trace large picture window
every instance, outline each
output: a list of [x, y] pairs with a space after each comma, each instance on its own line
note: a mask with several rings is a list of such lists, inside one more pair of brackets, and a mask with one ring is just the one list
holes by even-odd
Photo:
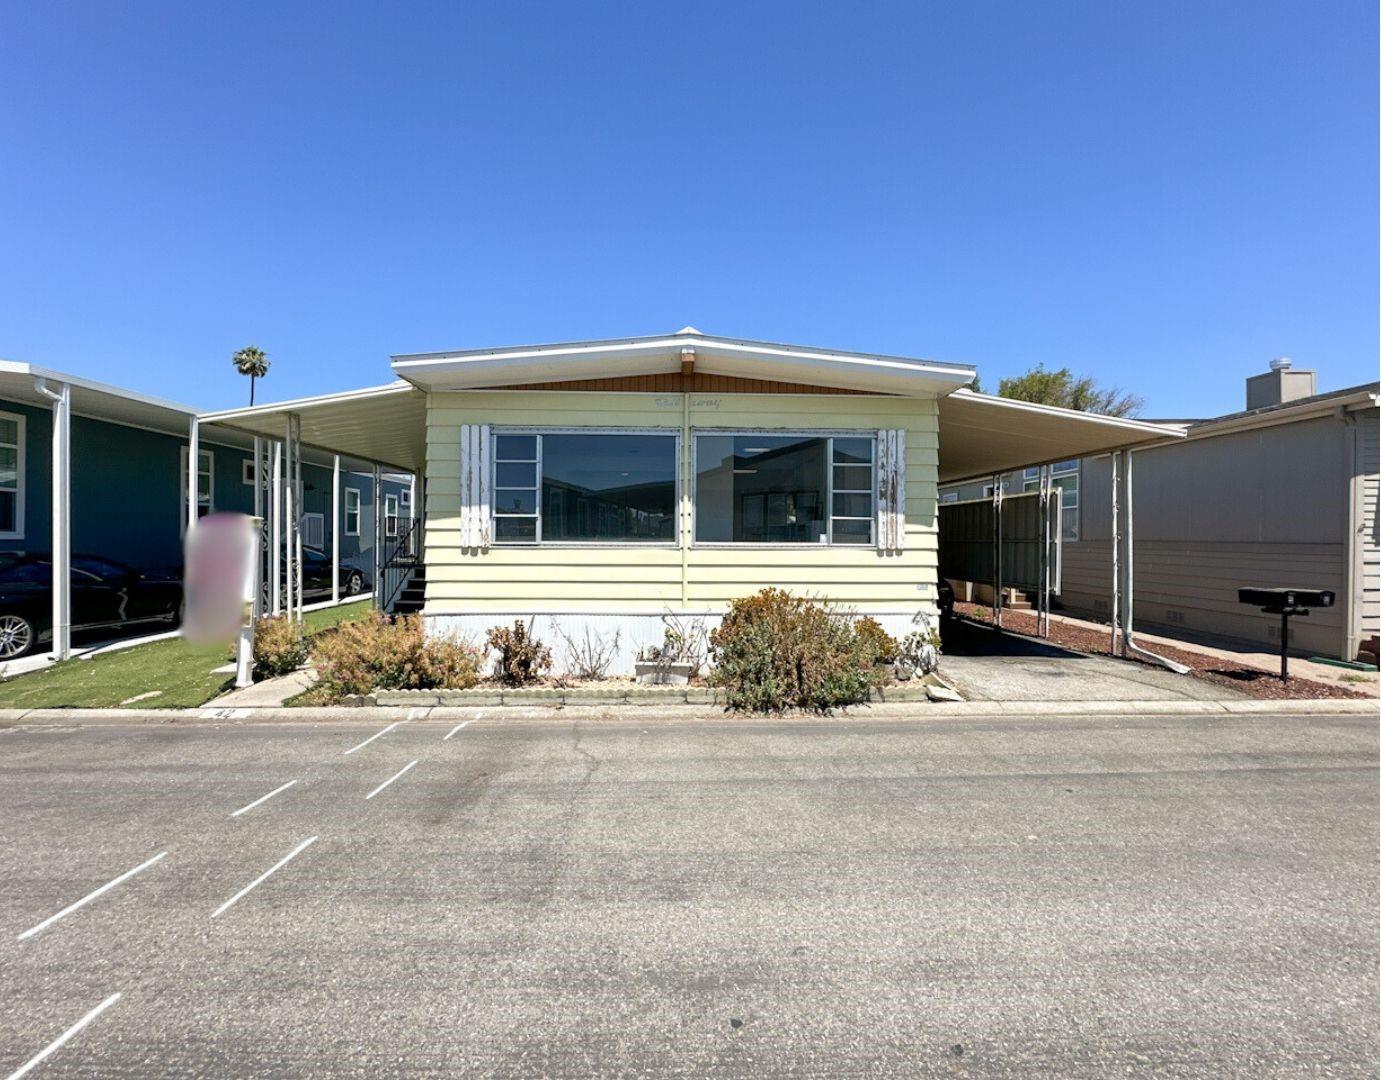
[[674, 434], [608, 432], [550, 433], [495, 433], [493, 437], [493, 486], [494, 540], [499, 543], [672, 542], [676, 541], [676, 476], [677, 438]]
[[874, 543], [875, 505], [875, 439], [872, 435], [825, 436], [798, 434], [697, 434], [696, 438], [695, 538], [697, 543], [832, 544], [870, 545]]

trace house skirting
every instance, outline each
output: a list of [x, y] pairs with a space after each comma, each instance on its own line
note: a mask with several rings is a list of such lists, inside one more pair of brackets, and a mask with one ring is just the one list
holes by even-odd
[[[535, 612], [530, 610], [509, 612], [431, 613], [424, 615], [428, 636], [446, 636], [482, 645], [489, 628], [509, 625], [518, 620], [530, 623], [533, 635], [551, 648], [554, 672], [563, 673], [570, 668], [568, 640], [581, 645], [587, 637], [609, 643], [618, 634], [618, 642], [608, 671], [609, 675], [632, 675], [638, 652], [644, 648], [661, 645], [671, 617], [659, 613], [607, 611], [603, 612]], [[933, 626], [938, 624], [937, 612], [931, 607], [918, 608], [907, 611], [856, 610], [858, 616], [867, 615], [877, 620], [888, 633], [899, 639], [919, 627], [915, 620], [919, 612], [924, 611], [930, 616]], [[673, 616], [684, 624], [701, 619], [707, 631], [720, 625], [723, 611], [676, 611]]]

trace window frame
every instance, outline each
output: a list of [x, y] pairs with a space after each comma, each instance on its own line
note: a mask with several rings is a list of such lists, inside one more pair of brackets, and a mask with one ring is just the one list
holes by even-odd
[[[207, 462], [208, 490], [206, 496], [206, 515], [198, 513], [197, 519], [215, 513], [215, 463], [213, 450], [198, 446], [198, 505], [202, 500], [199, 481], [201, 472], [200, 460], [204, 458]], [[180, 529], [184, 535], [187, 528], [188, 501], [187, 492], [189, 476], [190, 448], [185, 442], [180, 448], [180, 468], [179, 472], [180, 488], [179, 504], [180, 510]]]
[[253, 458], [244, 458], [241, 462], [241, 476], [242, 484], [246, 486], [252, 487], [256, 485], [255, 466], [255, 462]]
[[[361, 488], [347, 486], [344, 490], [342, 501], [342, 532], [344, 536], [357, 538], [362, 535], [362, 512], [363, 506]], [[355, 505], [353, 510], [356, 519], [354, 529], [350, 529], [351, 499], [353, 494]]]
[[[302, 513], [302, 534], [304, 547], [324, 552], [326, 547], [326, 537], [324, 519], [324, 512], [307, 512]], [[308, 538], [308, 521], [315, 521], [320, 535], [320, 544], [313, 544]]]
[[23, 539], [25, 534], [26, 476], [26, 415], [0, 411], [0, 419], [14, 421], [16, 425], [16, 474], [14, 491], [15, 499], [15, 526], [13, 530], [0, 531], [0, 539], [7, 540]]
[[[706, 549], [761, 550], [813, 550], [823, 547], [869, 551], [878, 551], [879, 462], [877, 429], [720, 428], [714, 427], [696, 427], [690, 429], [691, 452], [690, 456], [689, 547]], [[698, 439], [700, 435], [713, 436], [745, 436], [820, 438], [827, 440], [827, 471], [825, 491], [826, 533], [824, 542], [809, 543], [732, 541], [697, 541]], [[834, 438], [866, 438], [872, 443], [871, 480], [872, 513], [870, 517], [870, 538], [868, 543], [836, 543], [833, 538], [834, 454]]]
[[[399, 497], [398, 493], [385, 493], [383, 497], [384, 533], [386, 539], [396, 539], [400, 533]], [[392, 501], [393, 507], [392, 513], [389, 509], [390, 501]]]
[[[676, 549], [681, 546], [681, 525], [684, 515], [683, 494], [683, 454], [680, 428], [649, 426], [610, 427], [606, 426], [570, 427], [531, 425], [495, 425], [490, 428], [490, 448], [488, 477], [490, 546], [504, 548], [602, 548]], [[543, 536], [542, 498], [544, 435], [652, 435], [674, 439], [674, 483], [675, 528], [672, 540], [546, 540]], [[506, 435], [537, 435], [535, 452], [536, 482], [536, 510], [534, 514], [498, 514], [495, 496], [498, 463], [497, 438]], [[536, 534], [533, 540], [498, 539], [497, 517], [535, 517]]]

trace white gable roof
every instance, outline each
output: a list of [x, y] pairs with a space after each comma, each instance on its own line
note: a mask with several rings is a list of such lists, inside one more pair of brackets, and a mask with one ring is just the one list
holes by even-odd
[[676, 334], [554, 344], [396, 355], [391, 360], [395, 374], [422, 389], [432, 391], [472, 389], [537, 382], [554, 382], [678, 372], [687, 349], [693, 352], [696, 372], [906, 395], [946, 394], [973, 381], [976, 372], [972, 366], [937, 361], [711, 336], [687, 326]]

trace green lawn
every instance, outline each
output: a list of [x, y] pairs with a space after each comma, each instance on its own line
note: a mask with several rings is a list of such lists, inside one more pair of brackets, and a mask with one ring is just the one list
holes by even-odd
[[[211, 670], [230, 661], [231, 651], [225, 646], [192, 647], [178, 637], [104, 654], [88, 660], [74, 659], [0, 683], [0, 708], [58, 708], [107, 707], [177, 708], [199, 706], [228, 688], [233, 676]], [[305, 624], [309, 634], [367, 614], [372, 606], [366, 600], [305, 613]]]

